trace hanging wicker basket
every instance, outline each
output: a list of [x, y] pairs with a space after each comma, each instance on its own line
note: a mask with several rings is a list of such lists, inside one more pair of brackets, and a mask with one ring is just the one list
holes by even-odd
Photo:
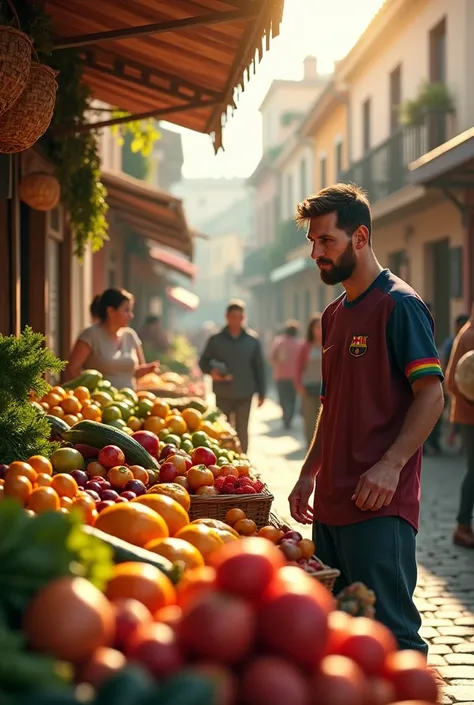
[[28, 83], [31, 65], [32, 41], [27, 35], [14, 27], [6, 26], [0, 26], [0, 116], [12, 108], [24, 91]]
[[29, 206], [34, 209], [40, 211], [48, 211], [53, 209], [58, 205], [60, 198], [60, 185], [58, 179], [52, 174], [42, 173], [32, 173], [24, 177], [20, 183], [19, 188], [20, 199]]
[[21, 152], [31, 147], [44, 133], [50, 125], [54, 109], [57, 89], [56, 72], [47, 65], [32, 62], [28, 84], [22, 95], [13, 107], [0, 118], [0, 152], [5, 154]]

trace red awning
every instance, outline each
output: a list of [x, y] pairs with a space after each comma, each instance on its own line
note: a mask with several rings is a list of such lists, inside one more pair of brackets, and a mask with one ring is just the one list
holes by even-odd
[[192, 311], [196, 310], [199, 304], [199, 297], [195, 294], [182, 287], [168, 287], [166, 290], [166, 294], [169, 301], [188, 311]]
[[158, 247], [152, 247], [150, 251], [150, 255], [155, 261], [159, 262], [176, 271], [194, 280], [197, 272], [197, 268], [193, 263], [166, 249]]

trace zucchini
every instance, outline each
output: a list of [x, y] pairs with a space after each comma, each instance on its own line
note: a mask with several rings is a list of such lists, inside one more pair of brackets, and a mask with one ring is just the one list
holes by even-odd
[[103, 375], [96, 370], [85, 370], [76, 378], [67, 382], [62, 385], [64, 389], [68, 390], [72, 390], [77, 388], [81, 386], [85, 386], [91, 392], [95, 391], [98, 385], [103, 379]]
[[181, 578], [183, 573], [183, 569], [181, 563], [172, 563], [165, 558], [139, 547], [132, 545], [121, 539], [117, 538], [88, 525], [84, 525], [82, 528], [85, 533], [96, 537], [107, 544], [112, 548], [114, 561], [115, 563], [134, 562], [142, 562], [151, 564], [155, 566], [169, 578], [173, 584], [177, 584]]
[[105, 446], [110, 445], [114, 445], [120, 448], [124, 453], [127, 460], [130, 464], [135, 464], [147, 468], [158, 470], [159, 466], [158, 461], [154, 458], [135, 440], [124, 432], [109, 425], [100, 423], [93, 421], [84, 420], [77, 423], [70, 429], [62, 434], [63, 439], [73, 444], [83, 444], [101, 449]]
[[68, 424], [60, 418], [50, 415], [46, 415], [46, 419], [47, 419], [53, 432], [60, 436], [65, 432], [71, 430]]

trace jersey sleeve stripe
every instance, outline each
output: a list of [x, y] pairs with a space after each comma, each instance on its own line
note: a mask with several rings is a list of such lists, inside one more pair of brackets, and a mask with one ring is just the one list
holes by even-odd
[[443, 377], [443, 374], [439, 359], [435, 358], [423, 358], [418, 360], [413, 361], [406, 366], [405, 373], [410, 383], [419, 378], [425, 376], [430, 376], [430, 375]]

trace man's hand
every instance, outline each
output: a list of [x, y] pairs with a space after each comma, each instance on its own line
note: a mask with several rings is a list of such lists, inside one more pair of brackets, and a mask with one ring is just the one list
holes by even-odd
[[310, 498], [314, 490], [315, 483], [314, 478], [308, 477], [302, 477], [297, 482], [289, 496], [289, 501], [291, 516], [298, 522], [302, 524], [313, 524], [313, 510], [309, 503]]
[[263, 405], [265, 401], [265, 397], [261, 395], [258, 398], [258, 408], [259, 408]]
[[388, 506], [391, 502], [398, 485], [400, 473], [399, 469], [390, 464], [385, 460], [381, 460], [373, 466], [361, 476], [352, 499], [361, 511], [376, 511], [384, 506]]

